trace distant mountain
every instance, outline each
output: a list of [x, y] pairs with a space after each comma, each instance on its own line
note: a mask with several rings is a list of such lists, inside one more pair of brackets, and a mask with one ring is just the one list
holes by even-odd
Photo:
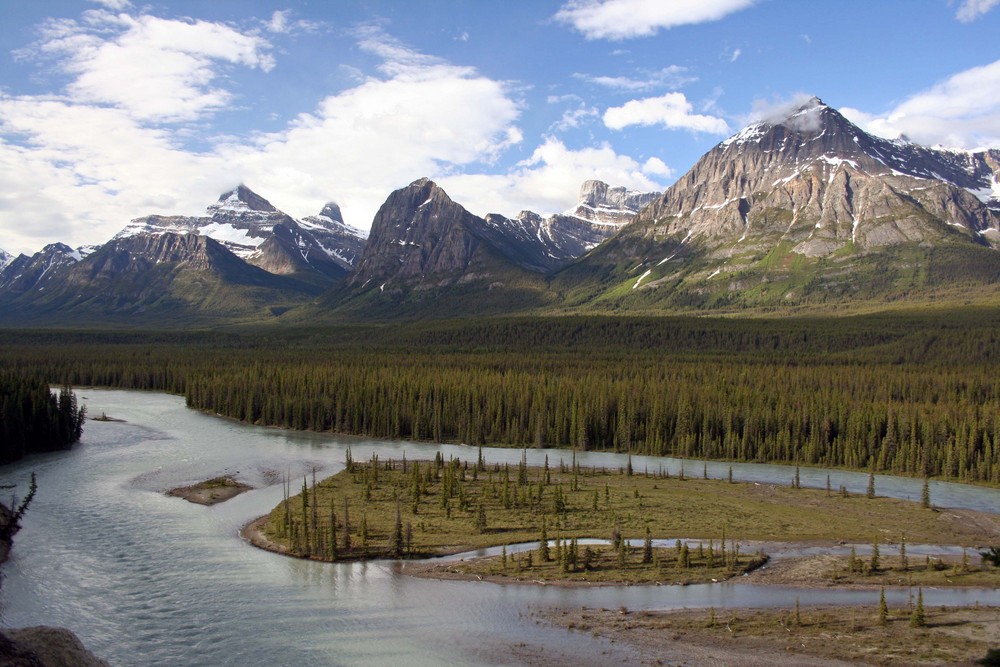
[[[167, 327], [190, 321], [217, 321], [221, 318], [261, 318], [305, 302], [318, 293], [318, 288], [290, 277], [274, 275], [247, 263], [209, 236], [163, 232], [117, 237], [87, 256], [69, 261], [69, 248], [57, 243], [38, 254], [21, 280], [29, 276], [35, 281], [33, 289], [18, 289], [18, 281], [0, 292], [0, 321], [9, 323], [100, 322], [111, 321], [150, 324]], [[49, 269], [42, 278], [36, 275], [47, 257]]]
[[613, 187], [599, 180], [588, 180], [583, 183], [580, 193], [580, 201], [574, 208], [567, 211], [562, 215], [589, 221], [601, 225], [618, 228], [633, 221], [635, 217], [642, 209], [660, 196], [658, 192], [642, 192], [630, 190], [623, 187]]
[[340, 279], [349, 271], [365, 242], [362, 233], [344, 224], [337, 204], [328, 204], [320, 215], [297, 221], [245, 186], [241, 185], [219, 197], [218, 201], [207, 208], [207, 215], [198, 217], [150, 215], [132, 220], [114, 239], [121, 239], [143, 234], [194, 233], [212, 238], [246, 262], [278, 275], [293, 275], [327, 284]]
[[0, 272], [7, 265], [15, 259], [15, 256], [0, 248]]
[[63, 243], [52, 243], [30, 257], [22, 254], [5, 262], [0, 270], [0, 292], [16, 294], [43, 290], [67, 268], [79, 262], [94, 249], [90, 245], [75, 250]]
[[299, 222], [279, 210], [244, 185], [224, 194], [200, 217], [151, 215], [133, 220], [109, 242], [99, 248], [87, 247], [74, 250], [62, 244], [52, 244], [32, 257], [20, 256], [0, 270], [0, 303], [6, 311], [0, 318], [7, 321], [48, 322], [70, 315], [78, 319], [154, 318], [165, 316], [182, 321], [266, 317], [305, 303], [344, 278], [365, 242], [361, 233], [345, 225], [335, 204], [328, 204], [321, 215]]
[[551, 272], [562, 268], [607, 240], [635, 218], [640, 209], [657, 198], [659, 193], [644, 193], [627, 190], [623, 187], [611, 187], [601, 181], [588, 179], [581, 188], [579, 204], [564, 213], [544, 217], [529, 211], [522, 211], [514, 220], [498, 214], [488, 214], [485, 219], [488, 226], [497, 230], [517, 245], [522, 266], [541, 272]]
[[525, 259], [524, 248], [501, 229], [494, 228], [456, 203], [433, 181], [423, 178], [390, 194], [375, 216], [363, 256], [340, 290], [333, 291], [322, 303], [324, 308], [346, 309], [363, 316], [388, 316], [400, 314], [494, 312], [538, 306], [546, 300], [544, 279]]
[[781, 117], [754, 123], [712, 149], [614, 238], [560, 274], [555, 284], [577, 305], [602, 303], [617, 308], [789, 305], [855, 298], [899, 298], [924, 290], [965, 282], [992, 283], [998, 279], [1000, 234], [1000, 150], [973, 153], [926, 148], [903, 140], [889, 141], [867, 134], [815, 97]]

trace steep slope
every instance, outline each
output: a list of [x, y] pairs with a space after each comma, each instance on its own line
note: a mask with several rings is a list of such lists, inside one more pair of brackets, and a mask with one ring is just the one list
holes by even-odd
[[644, 193], [627, 190], [623, 187], [611, 187], [601, 181], [588, 179], [581, 188], [579, 204], [564, 213], [545, 217], [529, 211], [522, 211], [514, 220], [498, 214], [488, 214], [485, 219], [486, 224], [498, 233], [498, 242], [511, 245], [509, 254], [518, 256], [521, 264], [528, 269], [548, 273], [562, 268], [607, 240], [635, 218], [641, 208], [657, 198], [660, 193]]
[[155, 234], [141, 234], [115, 239], [86, 257], [59, 271], [40, 289], [18, 292], [6, 291], [0, 297], [3, 308], [1, 322], [23, 324], [122, 322], [168, 327], [189, 322], [217, 322], [223, 319], [268, 317], [305, 302], [318, 292], [317, 288], [289, 277], [277, 276], [248, 264], [213, 239], [203, 235], [166, 232]]
[[798, 304], [852, 298], [896, 298], [951, 283], [996, 281], [1000, 240], [1000, 203], [994, 196], [1000, 151], [969, 153], [929, 149], [902, 141], [886, 141], [865, 133], [815, 97], [781, 118], [755, 123], [713, 149], [614, 238], [559, 276], [556, 284], [572, 303], [625, 308], [675, 306], [713, 307]]
[[22, 254], [6, 262], [0, 270], [0, 294], [20, 294], [43, 290], [67, 268], [77, 263], [94, 250], [91, 246], [86, 246], [75, 250], [61, 242], [48, 245], [30, 257]]
[[[336, 205], [327, 205], [321, 214], [303, 221], [297, 221], [245, 186], [241, 185], [220, 196], [219, 200], [207, 208], [206, 215], [197, 217], [151, 215], [132, 220], [114, 239], [121, 239], [143, 234], [195, 233], [212, 238], [242, 259], [269, 272], [281, 275], [290, 275], [319, 284], [328, 285], [340, 280], [352, 267], [351, 258], [356, 257], [364, 242], [362, 234], [344, 224]], [[325, 214], [336, 213], [333, 218]]]
[[545, 300], [543, 276], [532, 269], [517, 241], [457, 204], [434, 182], [424, 178], [391, 193], [374, 218], [364, 255], [342, 289], [334, 291], [323, 303], [359, 313], [370, 307], [373, 316], [384, 316], [390, 313], [428, 314], [485, 312], [532, 307]]
[[0, 248], [0, 271], [14, 260], [15, 256]]

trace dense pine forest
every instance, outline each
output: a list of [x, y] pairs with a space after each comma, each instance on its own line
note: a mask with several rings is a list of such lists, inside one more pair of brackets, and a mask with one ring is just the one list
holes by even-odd
[[226, 333], [0, 332], [0, 369], [31, 375], [48, 382], [170, 391], [185, 395], [189, 406], [253, 423], [378, 437], [502, 446], [556, 447], [746, 461], [768, 461], [843, 467], [998, 484], [1000, 476], [1000, 313], [967, 310], [820, 319], [735, 320], [686, 318], [592, 317], [342, 326], [324, 329], [260, 330]]
[[51, 393], [47, 382], [37, 377], [28, 379], [0, 371], [0, 464], [12, 462], [30, 453], [53, 451], [67, 448], [81, 439], [86, 409], [78, 407], [76, 397], [69, 387], [63, 387], [57, 397]]

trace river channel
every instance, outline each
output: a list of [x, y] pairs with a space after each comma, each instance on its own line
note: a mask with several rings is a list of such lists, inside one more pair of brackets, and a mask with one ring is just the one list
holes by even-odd
[[[281, 501], [281, 474], [302, 475], [315, 466], [323, 477], [343, 469], [347, 446], [359, 461], [378, 451], [380, 458], [432, 458], [435, 452], [475, 461], [476, 450], [461, 446], [382, 441], [253, 427], [187, 409], [181, 397], [155, 393], [86, 389], [76, 391], [91, 416], [103, 413], [125, 422], [88, 421], [82, 443], [68, 452], [37, 456], [0, 469], [0, 484], [16, 483], [23, 494], [31, 471], [37, 474], [39, 489], [9, 559], [0, 570], [0, 626], [17, 627], [42, 624], [69, 627], [91, 650], [115, 665], [514, 665], [526, 655], [549, 656], [580, 665], [628, 662], [629, 648], [536, 621], [533, 610], [555, 607], [658, 609], [693, 607], [789, 606], [822, 603], [875, 603], [878, 592], [767, 587], [730, 583], [692, 586], [567, 588], [430, 580], [407, 576], [396, 562], [325, 564], [287, 558], [253, 548], [238, 537], [239, 528]], [[164, 495], [165, 490], [228, 473], [256, 488], [220, 505], [206, 508]], [[937, 505], [1000, 512], [999, 490], [932, 482], [931, 495]], [[863, 493], [868, 482], [865, 474], [802, 468], [801, 484], [824, 488], [829, 473], [833, 487]], [[924, 590], [927, 604], [1000, 604], [1000, 591], [978, 590]], [[788, 484], [795, 471], [788, 466], [732, 464], [735, 480]], [[922, 481], [877, 476], [878, 494], [919, 499]], [[680, 460], [633, 457], [635, 469], [680, 471]], [[584, 453], [581, 464], [618, 468], [625, 461], [613, 454]], [[487, 462], [518, 462], [521, 450], [483, 449]], [[546, 452], [554, 465], [569, 453], [556, 450], [529, 450], [529, 463], [541, 464]], [[709, 477], [725, 478], [729, 463], [707, 463]], [[890, 604], [905, 604], [909, 591], [888, 591]], [[686, 461], [687, 474], [702, 475], [702, 462]]]

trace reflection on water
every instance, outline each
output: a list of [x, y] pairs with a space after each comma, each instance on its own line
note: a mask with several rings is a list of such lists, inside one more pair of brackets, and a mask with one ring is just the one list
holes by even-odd
[[[34, 457], [0, 470], [0, 483], [25, 483], [31, 470], [38, 474], [39, 490], [4, 572], [0, 598], [0, 622], [7, 627], [47, 624], [69, 627], [93, 650], [116, 665], [271, 665], [446, 664], [509, 664], [512, 644], [534, 645], [545, 655], [563, 655], [582, 664], [628, 660], [626, 649], [586, 635], [534, 623], [527, 615], [535, 606], [659, 608], [791, 605], [795, 604], [877, 602], [877, 592], [765, 588], [736, 584], [664, 587], [560, 588], [426, 580], [404, 576], [398, 563], [324, 564], [285, 558], [249, 547], [237, 535], [242, 524], [269, 511], [281, 498], [280, 474], [302, 475], [316, 465], [324, 476], [341, 470], [347, 445], [358, 460], [376, 451], [385, 458], [431, 458], [436, 451], [472, 460], [477, 452], [466, 447], [375, 441], [253, 427], [187, 410], [181, 398], [149, 393], [82, 389], [79, 393], [91, 414], [105, 413], [128, 422], [88, 422], [82, 445], [69, 452]], [[227, 473], [258, 488], [210, 509], [162, 495], [163, 490]], [[1000, 491], [939, 483], [930, 487], [935, 504], [983, 509], [1000, 507]], [[979, 590], [925, 591], [926, 604], [1000, 604], [1000, 592]], [[787, 483], [793, 473], [789, 467], [733, 464], [733, 477], [767, 483]], [[921, 481], [878, 477], [876, 486], [881, 495], [919, 498]], [[830, 471], [832, 484], [863, 493], [867, 474]], [[579, 456], [583, 464], [617, 468], [623, 461], [614, 455], [586, 453]], [[634, 466], [679, 471], [679, 460], [633, 457]], [[517, 463], [520, 450], [487, 449], [487, 460]], [[827, 470], [801, 470], [802, 484], [825, 487]], [[709, 476], [726, 477], [730, 464], [708, 463]], [[890, 604], [906, 604], [908, 591], [887, 591]], [[529, 462], [540, 464], [546, 452], [528, 451]], [[553, 464], [565, 454], [549, 451]]]

